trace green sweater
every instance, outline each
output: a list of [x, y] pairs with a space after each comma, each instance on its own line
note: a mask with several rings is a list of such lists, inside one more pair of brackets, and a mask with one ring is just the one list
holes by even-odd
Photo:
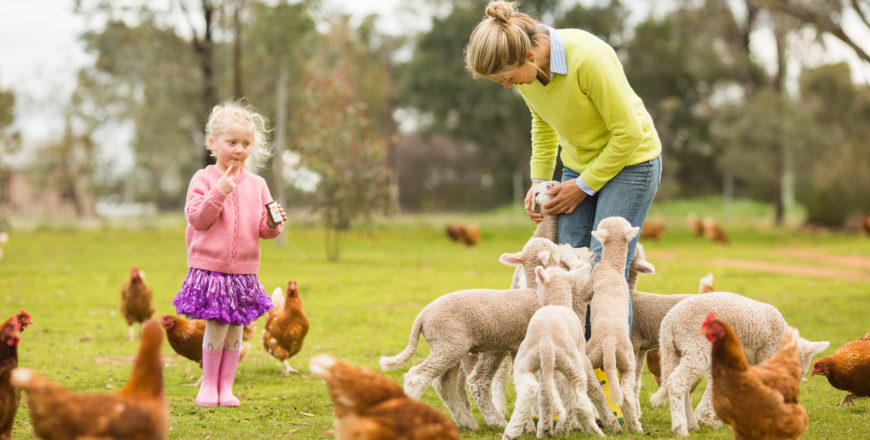
[[[532, 139], [531, 178], [550, 180], [554, 171], [557, 146], [562, 145], [561, 159], [565, 166], [579, 173], [583, 182], [594, 191], [598, 191], [624, 167], [655, 159], [661, 154], [661, 144], [651, 118], [640, 99], [631, 88], [615, 52], [609, 45], [588, 32], [575, 29], [550, 30], [559, 34], [564, 42], [568, 74], [551, 74], [551, 80], [546, 86], [537, 81], [532, 84], [517, 86], [532, 113]], [[552, 56], [559, 53], [551, 53], [551, 67], [554, 63]]]

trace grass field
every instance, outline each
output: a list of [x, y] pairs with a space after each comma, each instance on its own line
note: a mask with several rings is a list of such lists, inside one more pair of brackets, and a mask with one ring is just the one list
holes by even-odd
[[[351, 233], [344, 238], [341, 259], [333, 264], [325, 260], [323, 231], [302, 220], [288, 225], [286, 246], [278, 247], [274, 241], [262, 242], [260, 277], [269, 292], [295, 278], [312, 327], [301, 352], [290, 362], [301, 374], [280, 378], [280, 363], [263, 351], [257, 339], [249, 357], [240, 365], [236, 388], [242, 407], [205, 409], [194, 406], [195, 387], [184, 386], [199, 377], [199, 368], [164, 345], [165, 382], [171, 408], [171, 438], [319, 439], [332, 427], [331, 404], [324, 383], [308, 374], [308, 357], [324, 351], [377, 370], [378, 356], [398, 353], [405, 346], [413, 318], [429, 301], [445, 293], [470, 287], [506, 288], [513, 270], [497, 262], [501, 253], [520, 250], [534, 227], [512, 208], [495, 214], [404, 217], [378, 222], [368, 231]], [[115, 226], [84, 229], [39, 228], [13, 231], [0, 264], [0, 295], [2, 319], [23, 308], [30, 312], [35, 323], [24, 332], [19, 348], [19, 365], [35, 368], [52, 379], [76, 391], [114, 392], [125, 383], [139, 341], [128, 341], [126, 325], [118, 309], [119, 291], [133, 264], [146, 272], [158, 313], [175, 313], [171, 302], [186, 273], [183, 221], [179, 214], [166, 222], [152, 222], [131, 230]], [[825, 356], [842, 344], [865, 334], [870, 324], [870, 238], [854, 234], [798, 235], [791, 228], [771, 229], [765, 212], [752, 205], [735, 205], [724, 223], [732, 239], [730, 246], [717, 245], [690, 235], [683, 220], [688, 209], [703, 211], [704, 205], [658, 204], [652, 215], [669, 221], [663, 240], [647, 242], [648, 260], [656, 266], [657, 274], [640, 279], [639, 290], [661, 293], [695, 292], [699, 278], [712, 271], [717, 287], [776, 305], [805, 338], [832, 342]], [[846, 393], [832, 388], [823, 377], [811, 377], [802, 387], [800, 400], [809, 413], [810, 425], [803, 439], [870, 438], [870, 400], [859, 400], [853, 408], [833, 407]], [[641, 399], [645, 434], [615, 436], [621, 438], [670, 438], [670, 416], [665, 408], [651, 408], [647, 400], [655, 382], [646, 372]], [[484, 237], [478, 246], [467, 247], [448, 241], [443, 229], [445, 222], [478, 222]], [[26, 409], [20, 408], [15, 424], [14, 439], [34, 438]], [[422, 341], [416, 355], [405, 368], [387, 374], [400, 384], [405, 371], [429, 353]], [[484, 428], [476, 432], [461, 431], [462, 439], [500, 438], [500, 429]], [[732, 438], [728, 427], [715, 431], [704, 429], [691, 435], [700, 438]], [[424, 394], [424, 401], [447, 414], [431, 387]], [[485, 425], [475, 408], [478, 423]]]

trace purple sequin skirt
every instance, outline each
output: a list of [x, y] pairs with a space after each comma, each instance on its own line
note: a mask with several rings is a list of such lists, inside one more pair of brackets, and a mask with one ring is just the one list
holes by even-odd
[[254, 321], [272, 308], [271, 298], [266, 295], [264, 287], [255, 274], [230, 274], [199, 269], [190, 268], [181, 288], [172, 303], [176, 307], [177, 313], [195, 319], [215, 320], [222, 323], [237, 325], [246, 325]]

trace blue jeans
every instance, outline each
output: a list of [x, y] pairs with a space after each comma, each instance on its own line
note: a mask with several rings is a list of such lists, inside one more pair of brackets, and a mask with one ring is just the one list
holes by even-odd
[[[602, 244], [596, 240], [592, 240], [591, 233], [602, 219], [613, 216], [622, 216], [633, 226], [642, 226], [658, 188], [661, 176], [661, 155], [658, 158], [638, 164], [625, 167], [609, 181], [593, 196], [587, 196], [571, 214], [560, 214], [558, 221], [558, 243], [567, 243], [574, 247], [589, 247], [595, 254], [595, 263], [600, 261]], [[639, 234], [628, 243], [625, 277], [628, 278], [629, 268], [634, 257]], [[563, 169], [562, 182], [576, 178], [579, 174], [567, 167]], [[586, 339], [590, 337], [590, 312], [587, 308]], [[633, 319], [633, 311], [629, 300], [629, 330]]]

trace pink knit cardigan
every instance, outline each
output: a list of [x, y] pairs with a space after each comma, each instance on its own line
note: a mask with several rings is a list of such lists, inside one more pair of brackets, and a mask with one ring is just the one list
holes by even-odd
[[243, 169], [234, 180], [236, 188], [226, 195], [215, 184], [223, 174], [211, 164], [194, 174], [188, 189], [185, 211], [187, 221], [186, 240], [189, 267], [233, 274], [257, 274], [260, 259], [259, 238], [269, 239], [277, 237], [283, 230], [283, 223], [273, 229], [268, 227], [266, 220], [267, 212], [265, 205], [273, 200], [264, 179]]

